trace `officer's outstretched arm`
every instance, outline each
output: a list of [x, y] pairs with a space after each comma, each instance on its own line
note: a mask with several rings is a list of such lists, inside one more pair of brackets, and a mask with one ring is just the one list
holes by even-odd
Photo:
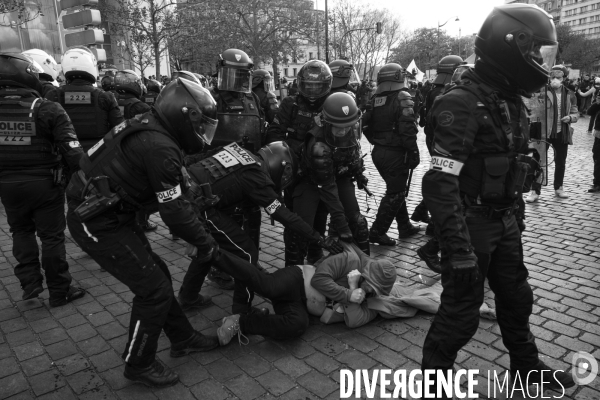
[[462, 169], [473, 148], [473, 142], [478, 129], [476, 118], [472, 115], [470, 106], [461, 97], [452, 92], [436, 102], [432, 109], [433, 121], [435, 129], [435, 137], [434, 148], [430, 170], [423, 176], [422, 189], [423, 198], [442, 237], [442, 242], [450, 253], [462, 251], [470, 252], [471, 246], [469, 233], [462, 213], [459, 183], [459, 178]]
[[40, 123], [47, 126], [48, 130], [52, 132], [54, 141], [59, 151], [67, 163], [72, 173], [80, 169], [79, 164], [79, 160], [83, 154], [83, 150], [80, 145], [71, 121], [63, 107], [58, 103], [48, 101], [44, 101], [40, 107], [39, 116], [40, 114]]
[[122, 113], [114, 96], [111, 94], [104, 92], [100, 96], [102, 100], [102, 107], [108, 114], [108, 118], [110, 129], [114, 128], [117, 125], [124, 121], [124, 117]]
[[179, 151], [175, 146], [157, 146], [156, 148], [152, 148], [144, 159], [146, 169], [151, 186], [156, 195], [158, 203], [158, 209], [162, 219], [175, 236], [179, 236], [187, 242], [197, 247], [200, 255], [207, 254], [212, 250], [210, 236], [205, 230], [197, 215], [193, 210], [191, 204], [183, 194], [184, 186], [181, 170], [183, 160]]
[[291, 126], [292, 112], [293, 112], [295, 97], [291, 96], [285, 98], [281, 103], [281, 105], [273, 120], [269, 125], [266, 136], [266, 143], [271, 143], [277, 141], [284, 141], [286, 137], [287, 128]]

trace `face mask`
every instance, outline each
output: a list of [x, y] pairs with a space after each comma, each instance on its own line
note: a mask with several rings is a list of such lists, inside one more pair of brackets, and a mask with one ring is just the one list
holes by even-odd
[[561, 87], [562, 85], [562, 81], [559, 79], [554, 78], [554, 79], [551, 80], [551, 87], [555, 89], [557, 89]]

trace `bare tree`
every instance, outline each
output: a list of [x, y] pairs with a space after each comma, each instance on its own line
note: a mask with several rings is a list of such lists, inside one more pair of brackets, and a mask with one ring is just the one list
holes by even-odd
[[0, 24], [0, 26], [12, 26], [15, 19], [20, 24], [22, 24], [33, 20], [40, 16], [43, 16], [41, 3], [37, 0], [0, 0], [0, 14], [2, 17]]

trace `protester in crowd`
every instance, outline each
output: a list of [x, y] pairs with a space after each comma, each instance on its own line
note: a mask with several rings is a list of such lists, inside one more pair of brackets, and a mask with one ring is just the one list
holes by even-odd
[[577, 92], [580, 96], [581, 99], [578, 107], [580, 116], [584, 116], [588, 109], [591, 104], [591, 97], [589, 97], [590, 91], [593, 86], [593, 82], [588, 74], [585, 74], [582, 81], [581, 81]]
[[[563, 85], [563, 80], [568, 74], [567, 68], [562, 65], [557, 65], [552, 68], [550, 85], [546, 87], [546, 97], [547, 111], [544, 112], [545, 115], [540, 117], [542, 124], [542, 132], [547, 132], [548, 143], [542, 143], [538, 146], [533, 145], [538, 151], [545, 158], [544, 154], [547, 150], [548, 145], [552, 145], [555, 154], [554, 161], [555, 166], [554, 183], [555, 195], [560, 198], [567, 198], [568, 196], [564, 191], [563, 186], [566, 167], [566, 161], [568, 150], [568, 146], [574, 142], [572, 138], [573, 132], [572, 123], [576, 123], [578, 119], [575, 94]], [[541, 183], [539, 180], [533, 184], [532, 189], [526, 201], [532, 203], [537, 201], [541, 192]], [[545, 169], [545, 165], [541, 166]]]

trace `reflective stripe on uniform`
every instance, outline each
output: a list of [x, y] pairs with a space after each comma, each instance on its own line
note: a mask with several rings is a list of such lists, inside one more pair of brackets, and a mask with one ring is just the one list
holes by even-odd
[[129, 348], [128, 353], [125, 359], [126, 362], [130, 362], [129, 361], [133, 348], [134, 344], [136, 339], [140, 324], [141, 321], [139, 319], [136, 324], [135, 328], [130, 344]]

